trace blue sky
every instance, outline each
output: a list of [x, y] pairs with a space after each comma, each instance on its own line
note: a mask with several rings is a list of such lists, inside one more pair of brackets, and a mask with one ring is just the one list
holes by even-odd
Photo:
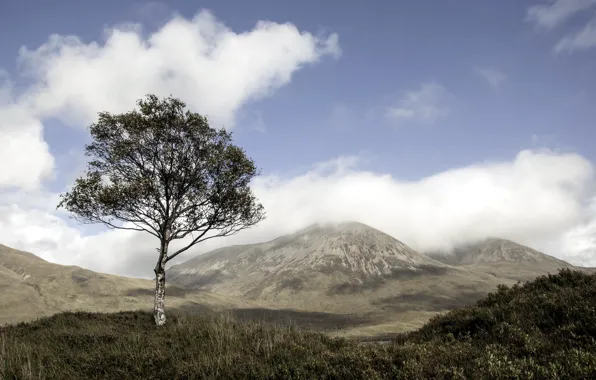
[[[10, 115], [0, 122], [0, 149], [13, 141], [14, 153], [0, 157], [15, 164], [0, 170], [0, 187], [6, 232], [0, 239], [59, 263], [77, 262], [104, 271], [119, 272], [118, 265], [103, 266], [87, 258], [93, 255], [89, 239], [105, 239], [120, 245], [141, 238], [73, 225], [49, 206], [84, 168], [82, 149], [88, 137], [85, 129], [97, 111], [126, 111], [147, 91], [182, 97], [195, 112], [208, 114], [212, 122], [233, 129], [236, 138], [265, 174], [255, 186], [273, 220], [237, 239], [244, 241], [266, 239], [321, 219], [361, 219], [420, 249], [446, 247], [456, 242], [497, 234], [527, 243], [577, 263], [596, 263], [596, 229], [590, 204], [594, 196], [593, 165], [596, 161], [596, 0], [493, 1], [465, 0], [454, 2], [422, 0], [406, 2], [306, 1], [222, 1], [150, 3], [112, 0], [100, 2], [3, 0], [0, 4], [0, 63], [6, 82], [0, 85], [0, 111]], [[191, 52], [201, 40], [214, 49], [225, 41], [235, 44], [216, 65], [192, 66]], [[48, 237], [38, 240], [16, 232], [31, 213], [43, 213], [53, 227], [38, 225]], [[120, 42], [133, 35], [145, 44], [135, 53]], [[181, 74], [178, 83], [150, 79], [167, 71]], [[323, 212], [316, 206], [325, 196], [343, 200]], [[386, 204], [362, 204], [361, 197], [383, 198]], [[206, 40], [190, 34], [223, 28]], [[535, 214], [536, 219], [520, 217], [512, 211]], [[490, 194], [472, 202], [467, 194], [480, 194]], [[259, 28], [260, 19], [272, 22], [269, 28]], [[244, 38], [259, 30], [264, 31], [257, 39]], [[150, 50], [159, 35], [162, 48]], [[319, 186], [325, 195], [305, 192]], [[247, 63], [237, 72], [233, 65], [240, 61]], [[77, 42], [67, 41], [63, 36], [78, 36]], [[394, 213], [379, 217], [389, 207]], [[76, 257], [59, 251], [77, 251]], [[361, 185], [360, 193], [348, 192]]]

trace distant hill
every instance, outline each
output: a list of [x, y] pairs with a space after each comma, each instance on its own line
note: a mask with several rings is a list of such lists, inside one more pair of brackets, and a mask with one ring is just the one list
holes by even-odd
[[[67, 266], [50, 263], [30, 253], [10, 248], [0, 244], [0, 325], [30, 320], [68, 310], [94, 311], [151, 310], [153, 305], [154, 281], [98, 273], [76, 266]], [[242, 305], [242, 302], [230, 301], [224, 297], [200, 291], [190, 291], [171, 285], [167, 289], [166, 306], [174, 307], [197, 304], [208, 309]]]
[[563, 268], [569, 268], [574, 266], [564, 261], [543, 253], [531, 248], [505, 239], [495, 238], [489, 238], [476, 242], [459, 246], [449, 252], [439, 252], [431, 253], [428, 255], [438, 261], [451, 265], [466, 265], [496, 263], [501, 262], [542, 264], [551, 264]]
[[531, 248], [506, 239], [494, 238], [487, 238], [480, 241], [459, 246], [450, 252], [432, 252], [426, 254], [437, 261], [478, 274], [483, 273], [493, 276], [503, 281], [507, 280], [522, 281], [532, 280], [538, 275], [549, 273], [557, 273], [559, 269], [570, 269], [579, 270], [589, 274], [594, 271], [587, 268], [577, 267], [569, 263]]

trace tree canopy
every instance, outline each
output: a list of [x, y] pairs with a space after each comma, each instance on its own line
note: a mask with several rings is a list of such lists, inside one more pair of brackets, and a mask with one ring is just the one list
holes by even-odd
[[[103, 223], [112, 228], [145, 231], [168, 242], [193, 235], [189, 244], [170, 255], [168, 260], [197, 243], [208, 238], [232, 234], [257, 223], [264, 218], [263, 208], [252, 193], [248, 183], [258, 173], [254, 162], [246, 156], [244, 151], [232, 143], [231, 134], [224, 129], [216, 130], [210, 127], [206, 117], [185, 110], [185, 103], [172, 97], [162, 100], [150, 94], [146, 99], [137, 101], [140, 109], [117, 115], [101, 112], [97, 123], [91, 125], [90, 131], [93, 141], [84, 148], [86, 156], [91, 157], [85, 177], [77, 179], [71, 191], [62, 195], [59, 206], [73, 213], [76, 220], [83, 223]], [[216, 235], [205, 236], [209, 230], [218, 231]]]
[[[70, 211], [75, 219], [82, 223], [102, 223], [111, 228], [145, 231], [159, 239], [159, 257], [155, 270], [157, 283], [156, 298], [156, 311], [160, 303], [161, 316], [159, 324], [164, 324], [163, 303], [165, 284], [165, 263], [199, 242], [216, 237], [227, 236], [254, 225], [266, 217], [263, 208], [253, 194], [249, 185], [252, 178], [258, 174], [256, 166], [240, 147], [233, 144], [231, 134], [224, 129], [217, 130], [210, 127], [206, 117], [186, 110], [186, 103], [172, 97], [161, 99], [152, 94], [137, 102], [140, 109], [121, 114], [99, 113], [98, 121], [89, 127], [92, 142], [85, 147], [85, 154], [90, 158], [85, 176], [77, 178], [71, 191], [64, 193], [58, 206]], [[182, 247], [169, 255], [168, 250], [169, 243], [177, 239], [185, 239]]]

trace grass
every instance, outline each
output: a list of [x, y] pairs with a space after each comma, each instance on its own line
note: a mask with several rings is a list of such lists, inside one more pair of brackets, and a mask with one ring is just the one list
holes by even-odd
[[419, 330], [397, 336], [390, 344], [364, 344], [294, 327], [222, 316], [192, 316], [179, 313], [170, 315], [167, 325], [162, 328], [155, 327], [150, 314], [145, 312], [95, 313], [63, 313], [31, 322], [0, 328], [0, 379], [470, 379], [596, 379], [596, 276], [563, 269], [556, 275], [543, 276], [522, 285], [502, 286], [474, 305], [434, 317]]

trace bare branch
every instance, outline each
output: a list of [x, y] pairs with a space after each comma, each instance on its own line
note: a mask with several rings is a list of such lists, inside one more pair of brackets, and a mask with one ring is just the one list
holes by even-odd
[[80, 218], [76, 216], [69, 216], [73, 219], [82, 224], [94, 224], [101, 223], [112, 229], [116, 229], [127, 230], [142, 232], [147, 232], [156, 237], [160, 238], [156, 233], [143, 227], [139, 226], [135, 224], [137, 226], [136, 228], [130, 227], [119, 226], [112, 223], [106, 220], [98, 218], [94, 220], [84, 219]]
[[181, 253], [185, 252], [187, 250], [198, 243], [214, 238], [219, 237], [231, 236], [237, 233], [242, 230], [249, 228], [250, 226], [243, 225], [236, 228], [237, 229], [229, 230], [221, 230], [218, 234], [201, 239], [209, 230], [205, 230], [202, 234], [195, 238], [185, 247], [176, 251], [176, 252], [168, 256], [166, 262], [171, 260]]

